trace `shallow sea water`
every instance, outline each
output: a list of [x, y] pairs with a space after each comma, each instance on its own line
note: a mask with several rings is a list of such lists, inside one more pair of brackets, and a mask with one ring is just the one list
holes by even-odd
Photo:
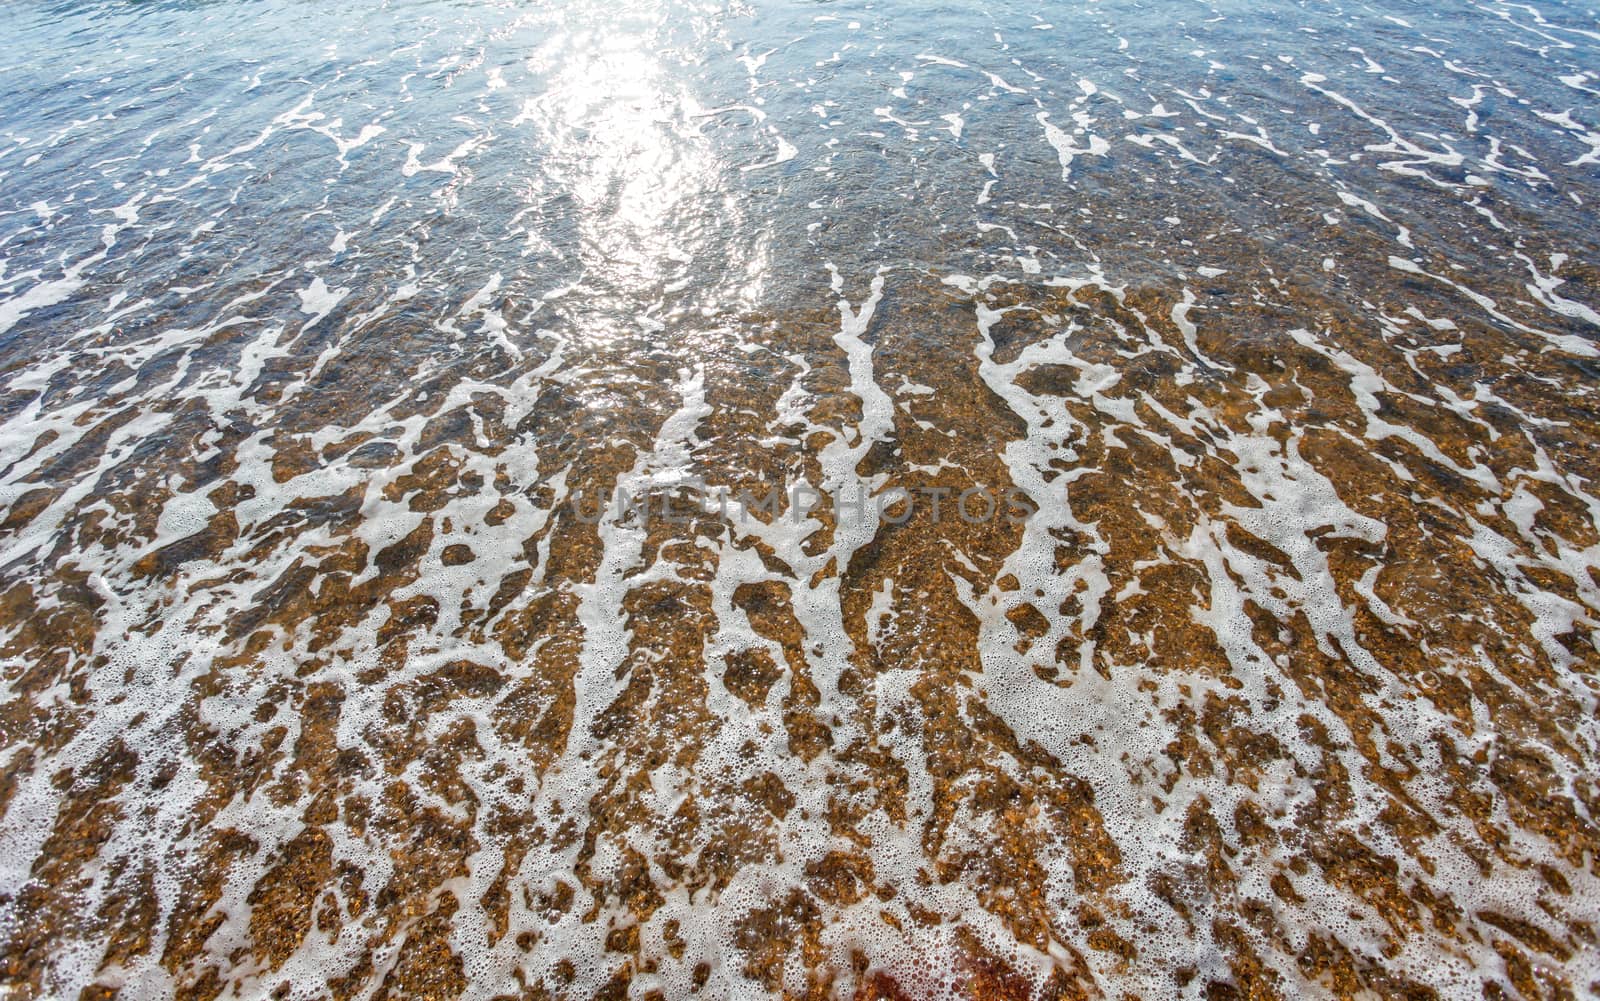
[[13, 998], [1578, 998], [1600, 994], [1600, 225], [1600, 14], [1579, 2], [876, 2], [12, 2], [0, 9], [0, 689], [0, 991]]

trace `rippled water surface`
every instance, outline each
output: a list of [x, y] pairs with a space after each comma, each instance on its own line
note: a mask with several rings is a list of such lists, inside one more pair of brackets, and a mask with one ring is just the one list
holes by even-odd
[[0, 832], [0, 993], [15, 998], [1199, 998], [1573, 999], [1600, 993], [1600, 223], [1600, 14], [1582, 2], [794, 2], [57, 2], [0, 6]]

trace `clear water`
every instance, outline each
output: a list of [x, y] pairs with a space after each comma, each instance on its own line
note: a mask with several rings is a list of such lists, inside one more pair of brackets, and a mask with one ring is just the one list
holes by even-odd
[[16, 3], [0, 8], [0, 980], [15, 997], [1574, 997], [1598, 990], [1600, 493], [1595, 492], [1600, 331], [1600, 16], [1580, 3], [585, 3]]

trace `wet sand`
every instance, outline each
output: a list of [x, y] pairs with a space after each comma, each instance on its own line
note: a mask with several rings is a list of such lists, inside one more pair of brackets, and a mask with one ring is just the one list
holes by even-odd
[[0, 980], [15, 998], [1382, 998], [1575, 999], [1600, 994], [1600, 572], [1600, 228], [1600, 21], [1575, 5], [1234, 6], [1194, 5], [407, 5], [336, 14], [287, 3], [15, 5], [0, 20], [19, 42], [0, 73]]

